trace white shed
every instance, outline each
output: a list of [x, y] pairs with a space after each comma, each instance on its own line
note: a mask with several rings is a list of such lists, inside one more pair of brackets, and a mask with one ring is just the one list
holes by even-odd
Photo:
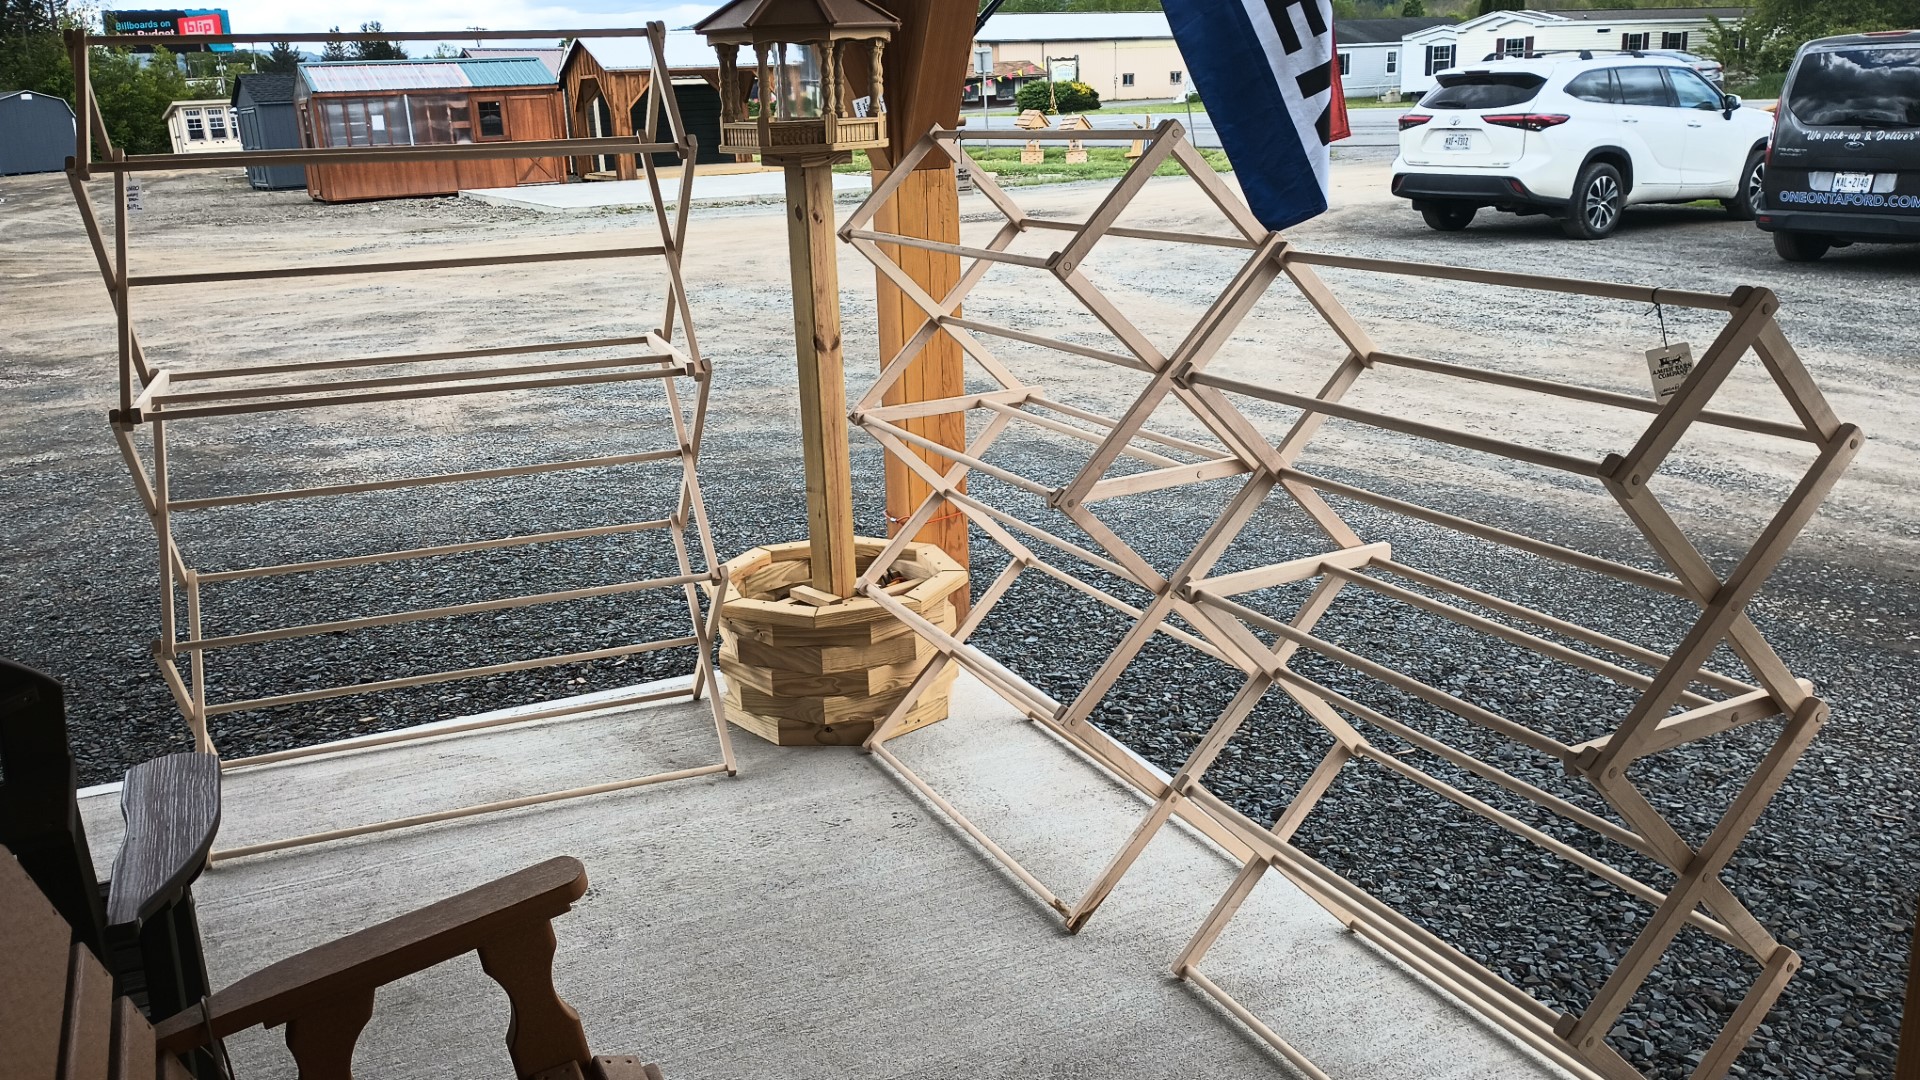
[[1482, 60], [1491, 55], [1524, 55], [1531, 52], [1559, 51], [1672, 50], [1697, 51], [1704, 47], [1713, 20], [1736, 24], [1746, 12], [1742, 7], [1713, 8], [1601, 9], [1548, 12], [1528, 10], [1497, 11], [1462, 22], [1415, 31], [1404, 36], [1400, 67], [1402, 92], [1418, 95], [1435, 86], [1434, 73], [1448, 68]]

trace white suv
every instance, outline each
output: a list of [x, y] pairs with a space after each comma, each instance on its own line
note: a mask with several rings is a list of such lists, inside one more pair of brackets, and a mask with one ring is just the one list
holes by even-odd
[[1560, 218], [1569, 237], [1594, 240], [1613, 232], [1626, 205], [1717, 198], [1737, 220], [1755, 216], [1772, 117], [1713, 87], [1690, 67], [1674, 58], [1634, 53], [1598, 56], [1582, 52], [1496, 59], [1439, 72], [1438, 87], [1400, 118], [1400, 152], [1393, 166], [1392, 193], [1411, 200], [1432, 228], [1450, 231], [1466, 227], [1480, 207]]

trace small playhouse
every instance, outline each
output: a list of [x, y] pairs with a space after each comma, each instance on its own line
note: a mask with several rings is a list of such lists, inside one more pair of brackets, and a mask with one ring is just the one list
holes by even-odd
[[[284, 150], [302, 148], [302, 134], [295, 106], [296, 74], [275, 72], [242, 75], [237, 80], [230, 104], [243, 150]], [[246, 170], [251, 186], [259, 190], [295, 189], [307, 186], [306, 168], [299, 165], [253, 165]]]
[[[295, 87], [295, 103], [304, 145], [315, 148], [447, 145], [495, 141], [540, 141], [566, 138], [565, 112], [556, 78], [540, 60], [525, 58], [323, 62], [301, 65]], [[562, 157], [519, 159], [444, 159], [428, 161], [385, 161], [317, 165], [307, 168], [307, 188], [314, 199], [326, 202], [456, 194], [459, 190], [565, 182], [567, 165]]]

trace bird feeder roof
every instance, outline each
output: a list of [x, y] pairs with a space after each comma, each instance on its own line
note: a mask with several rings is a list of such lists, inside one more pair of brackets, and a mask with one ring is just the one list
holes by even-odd
[[794, 43], [845, 38], [888, 37], [902, 25], [894, 16], [864, 0], [734, 0], [694, 26], [694, 30], [716, 43], [747, 44]]

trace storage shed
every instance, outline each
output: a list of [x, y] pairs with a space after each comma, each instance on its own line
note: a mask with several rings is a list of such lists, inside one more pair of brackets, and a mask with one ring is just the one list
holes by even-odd
[[[565, 138], [565, 110], [554, 77], [540, 61], [526, 58], [323, 62], [301, 65], [295, 88], [297, 115], [305, 145], [317, 148], [461, 144], [474, 142], [551, 140]], [[563, 157], [526, 159], [478, 159], [315, 165], [306, 170], [311, 197], [326, 202], [453, 194], [461, 190], [563, 182], [567, 171]]]
[[[243, 148], [249, 150], [300, 149], [302, 145], [300, 126], [295, 105], [296, 76], [291, 73], [259, 73], [239, 76], [231, 102]], [[306, 168], [296, 165], [251, 166], [246, 169], [251, 186], [262, 191], [307, 187]]]
[[[562, 64], [560, 78], [570, 106], [569, 124], [574, 138], [633, 136], [644, 128], [647, 93], [653, 77], [651, 49], [645, 38], [595, 38], [574, 40]], [[719, 59], [702, 35], [687, 30], [666, 34], [666, 59], [683, 119], [699, 143], [697, 164], [734, 164], [733, 156], [720, 153]], [[583, 179], [636, 179], [639, 163], [633, 154], [574, 158], [574, 171]], [[672, 137], [664, 114], [659, 134], [663, 141]], [[657, 156], [659, 164], [678, 163], [670, 153]], [[751, 74], [742, 72], [743, 81], [750, 82]]]
[[68, 158], [75, 153], [76, 135], [73, 109], [65, 100], [32, 91], [16, 91], [0, 94], [0, 175], [63, 171]]

